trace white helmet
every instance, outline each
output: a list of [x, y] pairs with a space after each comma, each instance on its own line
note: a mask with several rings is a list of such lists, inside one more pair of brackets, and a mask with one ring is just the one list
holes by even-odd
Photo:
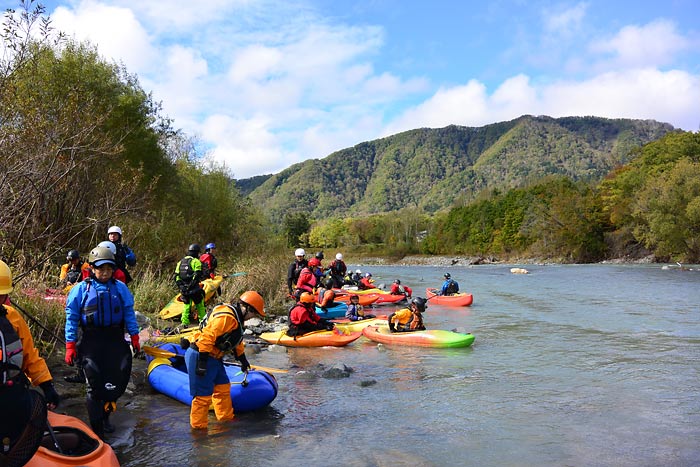
[[338, 260], [339, 261], [343, 259], [343, 255], [341, 253], [337, 253], [335, 257], [337, 261]]
[[111, 251], [113, 255], [116, 255], [116, 246], [110, 241], [102, 241], [96, 246], [107, 248]]
[[354, 272], [357, 274], [361, 274], [361, 270], [358, 269]]
[[110, 226], [108, 230], [107, 234], [114, 233], [118, 233], [121, 237], [122, 235], [122, 231], [120, 227], [116, 226]]
[[295, 256], [305, 256], [305, 250], [302, 248], [297, 248], [295, 252]]

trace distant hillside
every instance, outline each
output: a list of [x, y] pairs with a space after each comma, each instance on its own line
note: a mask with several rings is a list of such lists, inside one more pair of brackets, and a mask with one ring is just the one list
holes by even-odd
[[438, 129], [416, 129], [381, 139], [367, 142], [331, 154], [323, 159], [298, 163], [277, 174], [237, 181], [238, 187], [255, 187], [249, 193], [254, 203], [278, 221], [288, 212], [305, 211], [315, 218], [364, 214], [395, 211], [407, 206], [417, 206], [430, 213], [450, 207], [458, 200], [470, 200], [485, 188], [507, 189], [525, 185], [550, 174], [564, 174], [574, 179], [599, 180], [613, 168], [628, 161], [631, 149], [657, 139], [674, 129], [670, 124], [647, 120], [613, 119], [593, 117], [575, 117], [559, 118], [524, 116], [514, 120], [478, 127], [450, 126]]
[[235, 182], [236, 186], [241, 194], [244, 196], [247, 196], [252, 193], [255, 189], [261, 185], [273, 175], [268, 174], [266, 175], [261, 175], [245, 179], [237, 180]]

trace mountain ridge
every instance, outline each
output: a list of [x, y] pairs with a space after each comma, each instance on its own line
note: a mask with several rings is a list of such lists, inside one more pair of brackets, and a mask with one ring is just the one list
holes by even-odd
[[477, 127], [450, 126], [435, 129], [425, 128], [410, 130], [337, 151], [321, 159], [313, 159], [295, 164], [276, 174], [235, 181], [243, 194], [249, 196], [253, 203], [264, 210], [274, 222], [279, 222], [288, 212], [306, 212], [313, 218], [354, 216], [397, 211], [408, 206], [415, 206], [430, 214], [475, 198], [482, 190], [495, 188], [505, 190], [526, 185], [548, 175], [558, 174], [568, 176], [575, 180], [600, 180], [615, 167], [629, 161], [635, 148], [659, 138], [675, 128], [669, 124], [651, 120], [609, 119], [598, 117], [569, 117], [557, 118], [525, 115], [513, 120]]

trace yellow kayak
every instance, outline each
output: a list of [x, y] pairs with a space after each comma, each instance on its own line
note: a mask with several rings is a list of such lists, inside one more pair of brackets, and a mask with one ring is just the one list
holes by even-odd
[[[184, 303], [181, 298], [181, 294], [177, 294], [160, 312], [160, 317], [163, 319], [174, 319], [178, 317], [182, 314], [184, 307]], [[202, 283], [205, 293], [205, 298], [204, 300], [205, 304], [209, 303], [215, 296], [217, 290], [223, 280], [223, 276], [219, 275], [212, 279], [211, 278], [205, 279]]]

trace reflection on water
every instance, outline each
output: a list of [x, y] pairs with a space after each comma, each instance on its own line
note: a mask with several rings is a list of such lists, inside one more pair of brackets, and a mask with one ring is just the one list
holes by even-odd
[[[700, 300], [700, 272], [663, 271], [657, 266], [528, 266], [530, 275], [514, 275], [506, 265], [448, 269], [464, 290], [474, 293], [474, 305], [458, 310], [431, 304], [424, 317], [428, 327], [444, 329], [463, 328], [476, 334], [475, 344], [469, 349], [435, 349], [382, 346], [362, 339], [344, 348], [292, 349], [279, 348], [251, 356], [252, 363], [291, 370], [277, 376], [280, 394], [270, 407], [258, 412], [238, 415], [232, 424], [212, 422], [208, 436], [189, 432], [187, 407], [157, 394], [146, 394], [127, 410], [137, 419], [133, 445], [116, 449], [123, 465], [144, 466], [181, 465], [260, 465], [417, 466], [474, 465], [522, 466], [601, 465], [700, 465], [700, 391], [697, 384], [700, 365], [700, 328], [697, 304]], [[416, 295], [441, 283], [444, 269], [425, 267], [363, 267], [387, 284], [397, 277], [414, 289]], [[331, 379], [322, 376], [325, 368], [342, 363], [354, 370], [347, 378]], [[390, 312], [393, 307], [380, 307], [378, 313]]]

